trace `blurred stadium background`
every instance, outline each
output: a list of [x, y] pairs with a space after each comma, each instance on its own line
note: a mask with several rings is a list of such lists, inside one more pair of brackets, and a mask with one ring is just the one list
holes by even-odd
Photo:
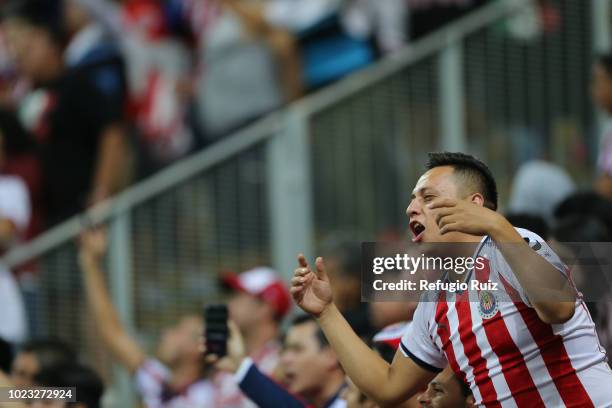
[[[602, 121], [591, 101], [589, 90], [593, 55], [608, 49], [610, 38], [610, 2], [605, 0], [580, 1], [568, 0], [495, 0], [484, 5], [368, 65], [269, 114], [198, 151], [177, 160], [88, 211], [87, 222], [108, 222], [110, 237], [108, 268], [111, 291], [122, 318], [144, 344], [152, 345], [160, 330], [185, 312], [197, 310], [221, 296], [216, 278], [222, 270], [241, 271], [257, 265], [270, 265], [288, 276], [294, 267], [294, 254], [303, 250], [308, 257], [317, 254], [317, 242], [337, 231], [358, 231], [359, 238], [370, 240], [405, 234], [407, 222], [404, 213], [415, 177], [421, 172], [426, 153], [435, 150], [465, 151], [479, 156], [490, 165], [499, 182], [502, 204], [508, 199], [513, 176], [520, 165], [530, 159], [545, 158], [565, 168], [582, 187], [592, 184]], [[110, 369], [95, 337], [84, 306], [75, 244], [85, 217], [79, 214], [6, 253], [3, 261], [13, 269], [28, 263], [37, 272], [22, 277], [20, 282], [28, 307], [31, 336], [58, 336], [78, 345], [82, 354], [99, 368]], [[126, 382], [116, 381], [119, 406], [125, 406], [131, 394]], [[117, 380], [124, 374], [116, 370], [109, 378]]]

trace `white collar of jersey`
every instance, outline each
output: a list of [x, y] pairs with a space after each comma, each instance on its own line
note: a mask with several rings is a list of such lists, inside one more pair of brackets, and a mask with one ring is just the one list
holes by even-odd
[[[490, 239], [491, 238], [487, 235], [482, 238], [472, 256], [473, 259], [476, 259], [484, 246]], [[472, 276], [474, 270], [473, 266], [465, 276], [463, 282], [467, 282]], [[441, 280], [446, 283], [449, 282], [449, 275], [448, 277], [449, 272], [445, 272]]]

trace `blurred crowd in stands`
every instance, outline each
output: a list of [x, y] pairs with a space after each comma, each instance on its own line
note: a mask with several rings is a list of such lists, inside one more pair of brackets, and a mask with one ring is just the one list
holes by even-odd
[[30, 196], [32, 220], [27, 225], [26, 237], [31, 237], [172, 162], [209, 145], [267, 113], [367, 65], [482, 4], [484, 0], [443, 1], [297, 0], [5, 0], [0, 3], [2, 18], [0, 36], [0, 122], [4, 151], [3, 173], [19, 176], [26, 184]]
[[[269, 112], [364, 67], [483, 4], [486, 0], [122, 0], [1, 0], [0, 44], [0, 244], [5, 251], [18, 240], [28, 239], [169, 164], [210, 145]], [[334, 354], [313, 319], [296, 317], [283, 334], [281, 328], [292, 307], [285, 283], [274, 271], [263, 267], [222, 278], [231, 292], [229, 306], [232, 323], [228, 357], [209, 366], [202, 364], [202, 316], [186, 316], [161, 334], [155, 357], [148, 355], [121, 323], [104, 284], [102, 261], [106, 251], [105, 232], [93, 229], [82, 236], [79, 258], [88, 305], [104, 345], [135, 377], [136, 388], [147, 407], [250, 407], [255, 406], [374, 407], [345, 377]], [[553, 242], [612, 242], [612, 130], [604, 136], [593, 189], [579, 190], [565, 170], [544, 160], [525, 163], [516, 175], [506, 213], [515, 226], [526, 228]], [[9, 270], [0, 270], [1, 316], [0, 384], [58, 386], [78, 384], [80, 407], [98, 407], [103, 390], [102, 378], [79, 362], [70, 346], [49, 338], [27, 342], [25, 315]], [[364, 337], [389, 361], [417, 304], [403, 303], [361, 303], [360, 242], [341, 234], [320, 243], [317, 249], [326, 260], [336, 303], [358, 334]], [[471, 394], [452, 373], [445, 372], [408, 406], [472, 406]], [[598, 107], [612, 115], [612, 57], [603, 56], [593, 64], [593, 96]], [[612, 302], [604, 300], [588, 303], [603, 345], [612, 353]], [[435, 404], [442, 397], [454, 400]]]

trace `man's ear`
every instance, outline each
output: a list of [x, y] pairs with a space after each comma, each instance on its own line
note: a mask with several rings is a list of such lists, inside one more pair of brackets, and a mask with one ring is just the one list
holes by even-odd
[[465, 400], [465, 407], [468, 408], [476, 408], [475, 399], [473, 395], [469, 395]]
[[470, 200], [471, 202], [480, 206], [484, 206], [485, 201], [483, 195], [479, 193], [474, 193], [470, 195]]

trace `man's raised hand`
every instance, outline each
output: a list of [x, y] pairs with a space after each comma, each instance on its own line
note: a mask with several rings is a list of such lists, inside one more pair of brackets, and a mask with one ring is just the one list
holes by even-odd
[[290, 291], [297, 305], [306, 312], [315, 316], [320, 316], [326, 308], [332, 304], [332, 292], [330, 283], [326, 273], [323, 258], [320, 257], [315, 260], [315, 272], [310, 268], [303, 254], [298, 255], [298, 267], [294, 272], [294, 276], [291, 281], [291, 286]]
[[83, 266], [88, 263], [96, 263], [101, 262], [102, 259], [106, 254], [108, 243], [105, 228], [91, 228], [86, 230], [81, 233], [79, 243], [80, 243], [79, 250], [79, 260]]

